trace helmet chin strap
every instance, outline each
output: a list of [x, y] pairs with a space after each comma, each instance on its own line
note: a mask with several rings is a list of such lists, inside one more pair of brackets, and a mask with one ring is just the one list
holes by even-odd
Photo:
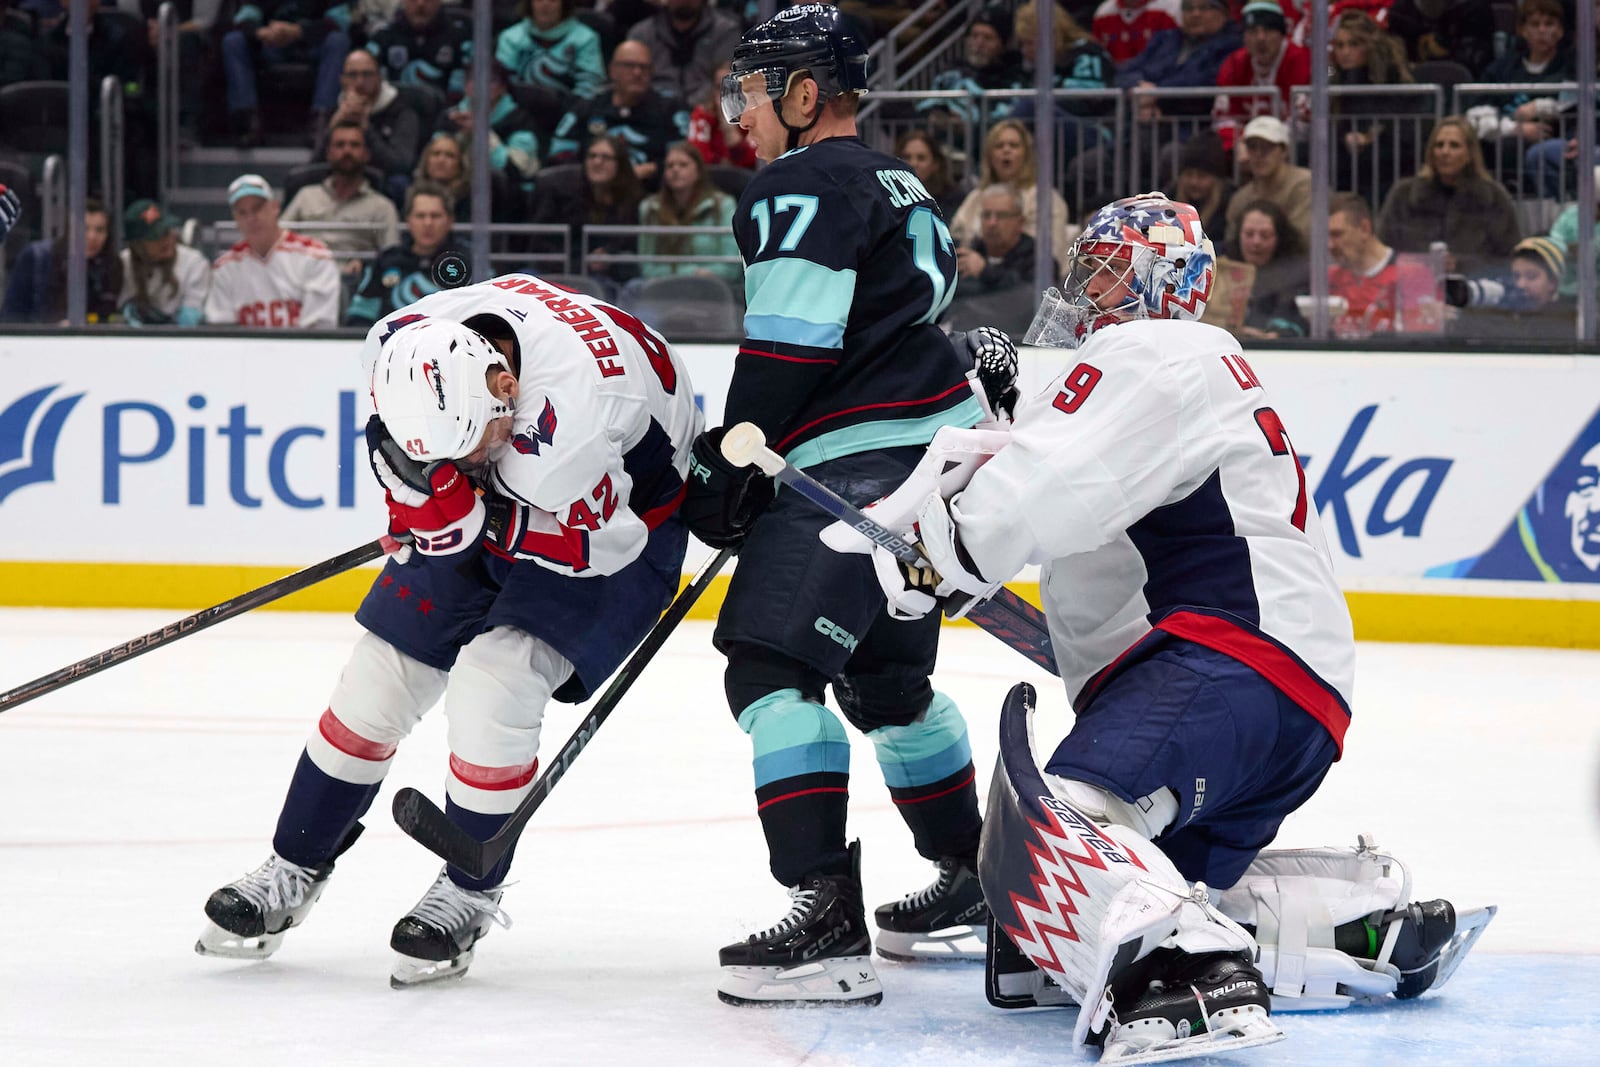
[[815, 114], [811, 121], [803, 126], [795, 126], [788, 123], [784, 117], [783, 104], [788, 98], [788, 93], [793, 90], [796, 80], [809, 73], [805, 71], [794, 71], [790, 76], [789, 85], [783, 98], [779, 100], [775, 109], [776, 117], [787, 132], [786, 153], [791, 152], [800, 146], [800, 137], [813, 128], [820, 120], [825, 102], [821, 99], [819, 87], [818, 99]]

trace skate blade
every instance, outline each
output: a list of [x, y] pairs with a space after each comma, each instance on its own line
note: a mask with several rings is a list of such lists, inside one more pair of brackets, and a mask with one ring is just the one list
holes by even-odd
[[882, 1002], [882, 989], [869, 955], [834, 958], [793, 967], [724, 966], [718, 988], [718, 998], [729, 1005], [765, 1007], [798, 1007], [810, 1005], [871, 1006]]
[[283, 939], [283, 932], [252, 937], [242, 937], [208, 921], [194, 947], [196, 954], [207, 957], [248, 960], [260, 960], [270, 957], [279, 947]]
[[453, 960], [427, 960], [396, 954], [396, 961], [390, 977], [390, 986], [394, 989], [404, 989], [464, 976], [473, 959], [473, 951], [469, 949]]
[[1493, 905], [1457, 913], [1456, 930], [1454, 935], [1440, 952], [1437, 975], [1428, 988], [1435, 990], [1443, 987], [1497, 913], [1498, 905]]
[[876, 952], [882, 957], [900, 962], [915, 963], [948, 963], [985, 962], [987, 949], [987, 926], [961, 926], [923, 933], [910, 933], [878, 929], [875, 940]]
[[1238, 1050], [1275, 1043], [1287, 1036], [1270, 1018], [1265, 1010], [1256, 1005], [1222, 1012], [1210, 1017], [1214, 1030], [1180, 1037], [1165, 1020], [1149, 1020], [1150, 1030], [1142, 1033], [1139, 1029], [1119, 1032], [1107, 1042], [1098, 1063], [1124, 1065], [1168, 1062], [1203, 1056], [1227, 1055]]

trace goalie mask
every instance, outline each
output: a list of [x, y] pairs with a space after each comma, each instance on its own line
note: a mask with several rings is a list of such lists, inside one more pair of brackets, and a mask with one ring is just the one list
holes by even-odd
[[1069, 251], [1067, 274], [1061, 290], [1048, 290], [1023, 343], [1050, 347], [1075, 348], [1099, 329], [1118, 323], [1142, 319], [1198, 320], [1203, 314], [1213, 286], [1215, 258], [1211, 242], [1203, 231], [1198, 213], [1191, 205], [1171, 200], [1158, 191], [1116, 201], [1095, 213]]
[[496, 366], [509, 371], [507, 358], [480, 334], [459, 323], [437, 318], [426, 318], [402, 327], [387, 340], [377, 359], [372, 378], [372, 400], [389, 433], [411, 457], [423, 462], [458, 459], [470, 455], [482, 440], [488, 424], [495, 418], [512, 414], [514, 406], [495, 397], [486, 382], [489, 369]]

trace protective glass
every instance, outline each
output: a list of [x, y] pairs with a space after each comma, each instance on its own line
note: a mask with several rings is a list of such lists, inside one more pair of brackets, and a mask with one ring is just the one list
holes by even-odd
[[721, 109], [724, 120], [729, 123], [736, 123], [743, 114], [760, 100], [763, 92], [775, 107], [787, 90], [790, 71], [782, 67], [769, 67], [727, 74], [722, 80], [720, 97]]

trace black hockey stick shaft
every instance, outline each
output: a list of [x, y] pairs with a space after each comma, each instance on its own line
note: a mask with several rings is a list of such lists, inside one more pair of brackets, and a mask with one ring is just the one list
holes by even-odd
[[[764, 472], [836, 518], [844, 521], [873, 543], [884, 548], [904, 562], [926, 567], [928, 561], [914, 543], [879, 523], [767, 447], [760, 427], [742, 422], [726, 431], [722, 444], [723, 456], [739, 467], [755, 464]], [[970, 608], [966, 618], [1050, 673], [1059, 674], [1043, 612], [1003, 585], [993, 595]]]
[[314, 585], [326, 579], [398, 550], [400, 543], [387, 535], [169, 624], [159, 629], [127, 641], [0, 694], [0, 713], [108, 668]]
[[480, 842], [450, 820], [448, 815], [419, 790], [406, 786], [396, 792], [392, 808], [394, 820], [405, 833], [451, 865], [481, 879], [513, 848], [522, 830], [647, 665], [736, 550], [727, 547], [707, 561], [685, 589], [681, 591], [593, 705], [547, 769], [504, 824], [490, 839]]

